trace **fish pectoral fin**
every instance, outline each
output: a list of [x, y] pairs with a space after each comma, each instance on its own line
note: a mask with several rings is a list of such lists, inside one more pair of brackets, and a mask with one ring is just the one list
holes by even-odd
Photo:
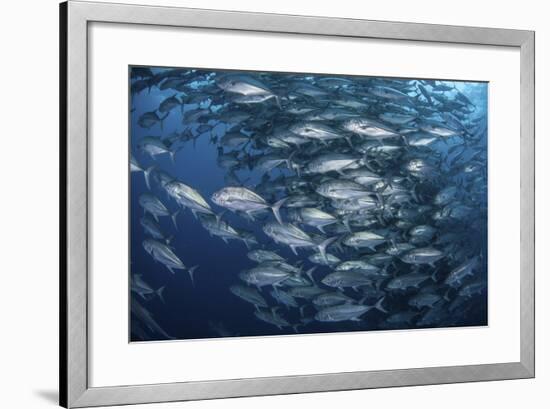
[[191, 282], [194, 288], [194, 274], [195, 270], [200, 266], [197, 265], [195, 265], [188, 269], [188, 273], [190, 277], [191, 281]]
[[151, 190], [150, 183], [150, 176], [153, 170], [154, 171], [156, 169], [156, 165], [152, 165], [144, 171], [144, 177], [146, 185], [149, 190]]
[[165, 286], [163, 286], [159, 288], [155, 291], [156, 294], [162, 302], [164, 305], [165, 303], [165, 299], [164, 301], [163, 293], [165, 289]]
[[177, 217], [181, 211], [181, 209], [178, 209], [170, 216], [176, 230], [176, 231], [178, 230], [177, 221]]

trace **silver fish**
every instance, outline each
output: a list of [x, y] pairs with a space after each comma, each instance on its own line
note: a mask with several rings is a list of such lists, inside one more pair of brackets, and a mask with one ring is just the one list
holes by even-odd
[[264, 233], [272, 238], [275, 242], [288, 245], [295, 254], [297, 254], [296, 249], [304, 247], [308, 248], [312, 247], [317, 249], [322, 256], [326, 258], [326, 248], [338, 238], [335, 237], [329, 238], [319, 242], [315, 241], [312, 237], [294, 225], [289, 223], [277, 224], [279, 223], [267, 223], [263, 228]]
[[251, 285], [258, 287], [262, 287], [267, 285], [271, 285], [273, 286], [278, 284], [285, 280], [290, 274], [289, 272], [270, 266], [259, 266], [249, 270], [241, 272], [239, 275], [242, 280]]
[[399, 137], [401, 135], [389, 127], [377, 121], [365, 118], [353, 118], [344, 122], [342, 126], [346, 130], [360, 136], [368, 137], [376, 139], [382, 139]]
[[411, 273], [396, 277], [389, 281], [386, 287], [389, 290], [406, 290], [412, 288], [419, 288], [420, 284], [424, 283], [431, 278], [430, 275], [417, 273]]
[[158, 218], [164, 216], [170, 216], [172, 220], [175, 227], [177, 227], [176, 218], [179, 213], [179, 211], [172, 213], [168, 210], [164, 204], [155, 196], [151, 194], [145, 193], [139, 196], [138, 201], [144, 210], [144, 212], [152, 215], [154, 219], [158, 222]]
[[380, 245], [386, 241], [386, 238], [376, 233], [369, 231], [363, 231], [350, 234], [344, 238], [343, 243], [347, 246], [357, 248], [368, 248], [375, 251], [376, 246]]
[[478, 257], [474, 257], [465, 261], [451, 271], [445, 280], [445, 284], [456, 288], [461, 286], [464, 280], [469, 276], [474, 276], [474, 270], [478, 264]]
[[232, 285], [230, 288], [231, 293], [244, 300], [252, 304], [256, 307], [262, 307], [267, 308], [268, 304], [264, 298], [255, 288], [249, 287], [242, 285]]
[[359, 321], [361, 316], [372, 309], [377, 309], [386, 312], [382, 307], [382, 303], [384, 299], [380, 299], [375, 305], [347, 304], [334, 306], [323, 309], [315, 315], [315, 320], [323, 322], [334, 322], [351, 320], [354, 321]]
[[166, 286], [162, 286], [155, 290], [148, 284], [144, 281], [142, 275], [138, 274], [132, 274], [131, 277], [130, 287], [132, 292], [134, 292], [140, 296], [145, 300], [148, 300], [148, 297], [153, 296], [157, 296], [164, 303], [163, 293]]
[[213, 214], [211, 207], [200, 194], [198, 191], [183, 183], [178, 181], [172, 181], [165, 185], [165, 189], [170, 196], [175, 199], [178, 204], [192, 211], [194, 215], [197, 213]]
[[429, 247], [425, 247], [412, 250], [408, 252], [401, 256], [401, 260], [406, 263], [411, 264], [428, 264], [432, 265], [436, 262], [444, 257], [444, 255], [441, 251], [434, 248]]
[[170, 272], [174, 274], [174, 269], [179, 269], [183, 270], [187, 269], [183, 263], [179, 258], [169, 246], [156, 240], [152, 239], [145, 239], [142, 244], [146, 252], [150, 254], [154, 259], [164, 265]]
[[351, 199], [363, 197], [370, 195], [369, 191], [365, 190], [365, 187], [355, 182], [348, 180], [330, 180], [323, 183], [316, 188], [316, 192], [322, 196], [331, 199]]
[[266, 209], [271, 209], [275, 217], [279, 223], [282, 223], [282, 219], [279, 212], [280, 208], [286, 199], [281, 199], [273, 205], [269, 205], [263, 198], [254, 192], [244, 187], [226, 187], [219, 190], [212, 195], [212, 201], [218, 205], [234, 211], [239, 211], [247, 213], [250, 217], [255, 212]]

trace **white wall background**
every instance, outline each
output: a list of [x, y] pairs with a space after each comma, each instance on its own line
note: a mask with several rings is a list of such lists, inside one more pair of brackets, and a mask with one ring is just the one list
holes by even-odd
[[[58, 11], [56, 0], [27, 0], [2, 3], [0, 31], [0, 120], [2, 124], [0, 139], [0, 353], [0, 408], [41, 408], [56, 407], [57, 394], [58, 326], [57, 316], [58, 280]], [[537, 379], [529, 380], [385, 389], [361, 391], [239, 399], [141, 406], [135, 408], [230, 408], [331, 407], [344, 406], [431, 408], [497, 407], [501, 409], [522, 407], [545, 408], [550, 407], [550, 356], [548, 352], [550, 329], [550, 308], [547, 271], [550, 267], [550, 224], [547, 210], [550, 205], [550, 187], [545, 178], [550, 172], [550, 144], [546, 137], [550, 131], [549, 109], [550, 29], [545, 1], [527, 0], [513, 2], [465, 0], [443, 4], [437, 0], [360, 2], [352, 0], [324, 1], [275, 0], [262, 2], [250, 0], [148, 0], [150, 4], [180, 5], [189, 7], [418, 22], [526, 29], [536, 30], [537, 198]]]

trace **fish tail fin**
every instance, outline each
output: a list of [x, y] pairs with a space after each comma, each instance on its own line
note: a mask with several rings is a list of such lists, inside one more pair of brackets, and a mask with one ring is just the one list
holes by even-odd
[[170, 236], [165, 239], [166, 244], [169, 245], [170, 245], [170, 244], [174, 237], [173, 235]]
[[282, 106], [281, 104], [280, 97], [277, 95], [275, 95], [274, 97], [278, 108], [280, 109], [278, 110], [282, 110]]
[[449, 293], [451, 289], [448, 289], [443, 296], [443, 299], [448, 302], [450, 302]]
[[181, 210], [179, 207], [174, 213], [170, 215], [172, 221], [174, 225], [176, 230], [178, 230], [177, 223], [177, 217], [179, 214]]
[[306, 271], [305, 273], [311, 281], [313, 283], [315, 283], [313, 276], [313, 272], [315, 271], [316, 267], [314, 266]]
[[299, 327], [302, 325], [298, 324], [295, 324], [291, 326], [294, 332], [298, 334], [299, 332]]
[[437, 270], [435, 270], [431, 275], [430, 277], [432, 281], [437, 282]]
[[385, 299], [385, 296], [378, 300], [374, 306], [374, 308], [384, 313], [388, 313], [388, 311], [384, 308], [382, 304]]
[[324, 261], [328, 264], [328, 259], [326, 255], [326, 248], [335, 241], [337, 240], [337, 236], [335, 236], [325, 240], [317, 246], [318, 249]]
[[164, 301], [163, 293], [165, 289], [165, 286], [163, 286], [159, 288], [155, 291], [156, 294], [162, 302], [164, 305], [165, 303], [165, 299]]
[[299, 312], [301, 317], [304, 317], [304, 311], [306, 307], [306, 305], [303, 305], [299, 307]]
[[169, 153], [170, 158], [173, 164], [175, 164], [175, 156], [177, 152], [177, 151], [170, 150]]
[[276, 202], [271, 208], [276, 219], [279, 223], [279, 224], [283, 224], [283, 222], [280, 213], [280, 209], [282, 205], [286, 202], [288, 198], [284, 198]]
[[150, 177], [152, 172], [156, 169], [156, 165], [153, 165], [149, 167], [144, 171], [144, 176], [146, 185], [149, 191], [150, 189], [151, 191], [150, 182]]
[[194, 273], [199, 266], [197, 265], [195, 265], [188, 269], [188, 273], [190, 277], [192, 285], [195, 286], [194, 279]]

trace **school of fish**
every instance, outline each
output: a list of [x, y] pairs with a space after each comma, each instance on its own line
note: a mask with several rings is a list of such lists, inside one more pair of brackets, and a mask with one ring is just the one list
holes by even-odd
[[[177, 219], [181, 212], [191, 212], [211, 236], [226, 242], [241, 241], [250, 268], [227, 272], [236, 278], [229, 289], [236, 301], [250, 304], [250, 319], [261, 321], [283, 333], [307, 333], [310, 325], [326, 325], [327, 330], [395, 329], [487, 324], [476, 317], [487, 315], [487, 121], [486, 86], [480, 83], [476, 89], [482, 98], [474, 98], [452, 81], [404, 79], [315, 74], [254, 72], [169, 68], [132, 67], [130, 75], [130, 96], [146, 95], [152, 89], [160, 89], [165, 97], [154, 112], [136, 112], [138, 125], [150, 134], [134, 143], [129, 166], [132, 174], [142, 174], [149, 192], [139, 196], [139, 205], [144, 211], [139, 223], [148, 237], [142, 243], [143, 250], [169, 273], [186, 272], [193, 287], [201, 286], [201, 266], [187, 264], [185, 250], [171, 246], [171, 237], [187, 233]], [[198, 139], [205, 138], [218, 149], [217, 165], [225, 171], [225, 186], [208, 196], [198, 187], [173, 176], [157, 162], [159, 157], [168, 157], [177, 167], [180, 150], [193, 150]], [[139, 323], [131, 330], [144, 340], [152, 333], [165, 339], [171, 338], [147, 311], [147, 302], [153, 298], [162, 299], [164, 287], [153, 289], [140, 274], [131, 274], [132, 311]], [[239, 334], [239, 328], [227, 330], [222, 323], [210, 323], [215, 337]], [[181, 128], [168, 132], [163, 124], [168, 115], [177, 117]], [[161, 217], [170, 220], [170, 232], [158, 224]]]

